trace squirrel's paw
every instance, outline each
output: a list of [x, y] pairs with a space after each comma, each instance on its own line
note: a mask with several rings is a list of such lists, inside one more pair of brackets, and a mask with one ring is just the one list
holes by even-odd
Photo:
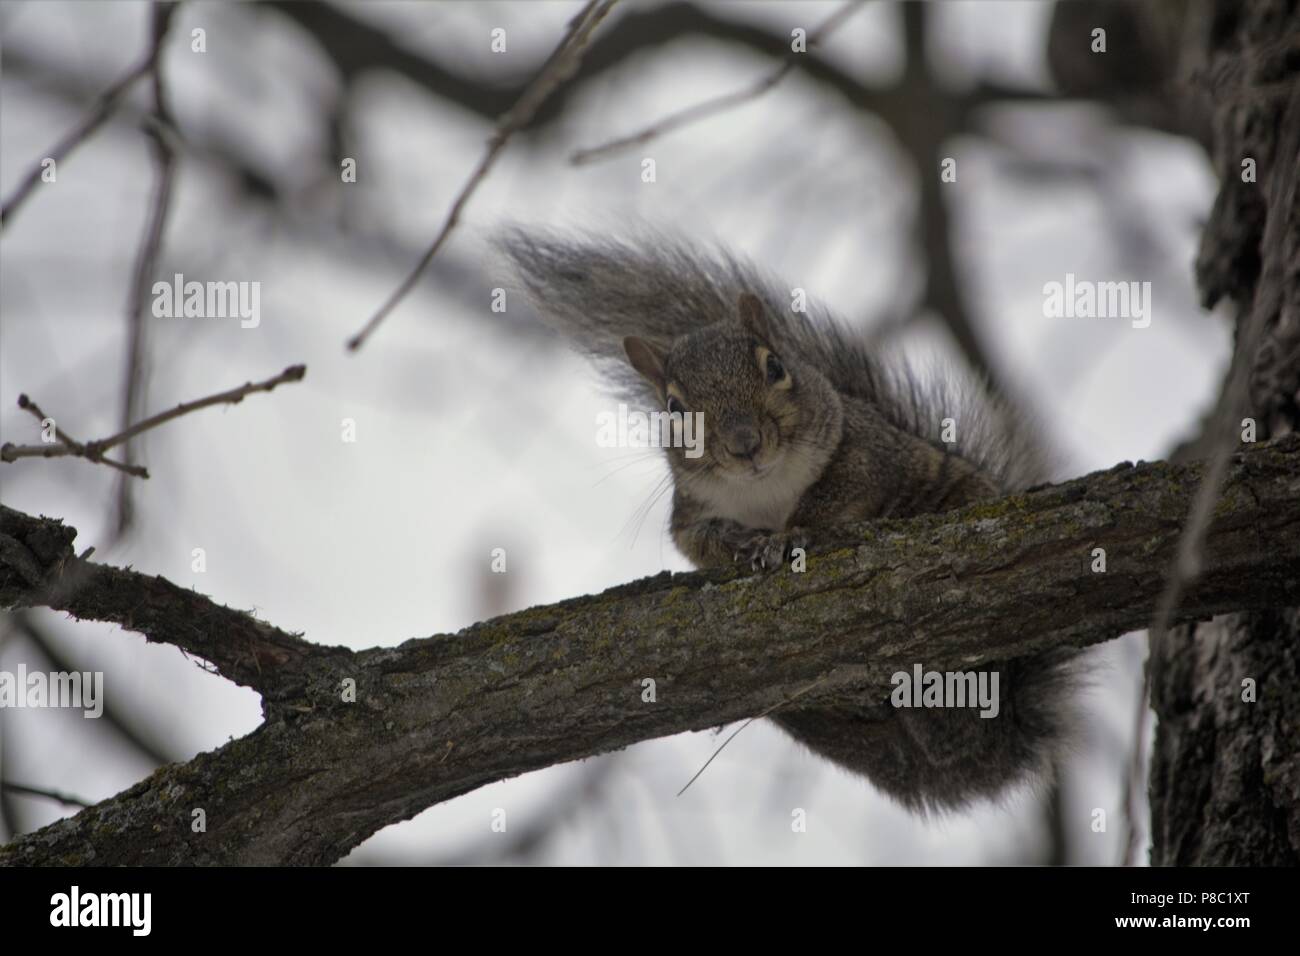
[[736, 554], [736, 562], [748, 562], [753, 570], [773, 571], [789, 559], [794, 549], [798, 548], [807, 549], [808, 545], [807, 533], [800, 529], [791, 529], [791, 531], [757, 535], [750, 539], [745, 548]]

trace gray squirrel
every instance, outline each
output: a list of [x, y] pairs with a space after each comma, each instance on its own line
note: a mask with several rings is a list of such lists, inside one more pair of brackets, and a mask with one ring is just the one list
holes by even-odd
[[[695, 458], [683, 448], [665, 448], [674, 483], [670, 531], [675, 544], [697, 568], [747, 561], [756, 570], [782, 567], [794, 548], [835, 541], [837, 526], [874, 519], [943, 511], [1043, 482], [1047, 470], [1036, 442], [1016, 416], [978, 386], [943, 379], [922, 384], [901, 362], [884, 362], [815, 303], [796, 314], [785, 288], [725, 251], [707, 252], [681, 240], [646, 230], [628, 237], [571, 236], [551, 230], [508, 227], [494, 239], [543, 318], [600, 367], [621, 395], [645, 411], [702, 412], [710, 437]], [[985, 719], [973, 708], [901, 709], [890, 705], [890, 687], [865, 696], [861, 706], [838, 708], [785, 706], [770, 718], [789, 735], [836, 764], [867, 777], [875, 787], [915, 812], [956, 810], [980, 798], [995, 798], [1017, 783], [1044, 780], [1071, 737], [1076, 654], [1065, 650], [983, 667], [999, 674], [999, 715]], [[956, 442], [940, 441], [943, 419], [955, 423]]]

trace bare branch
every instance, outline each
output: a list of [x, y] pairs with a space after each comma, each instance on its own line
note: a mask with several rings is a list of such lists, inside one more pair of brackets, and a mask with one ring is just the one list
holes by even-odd
[[[147, 478], [148, 474], [145, 469], [109, 461], [104, 458], [105, 452], [137, 435], [179, 417], [209, 406], [220, 404], [238, 404], [247, 395], [258, 392], [269, 392], [281, 384], [300, 381], [305, 375], [306, 365], [292, 365], [273, 378], [257, 383], [250, 383], [197, 400], [181, 404], [170, 410], [154, 415], [107, 438], [83, 443], [71, 440], [66, 434], [59, 432], [60, 443], [33, 445], [17, 445], [6, 443], [0, 447], [0, 461], [10, 462], [29, 457], [57, 457], [72, 456], [85, 458], [93, 462], [110, 464], [128, 473]], [[43, 419], [44, 415], [25, 394], [19, 396], [18, 406], [31, 410]]]
[[1138, 865], [1141, 829], [1140, 820], [1144, 813], [1145, 803], [1141, 782], [1145, 776], [1144, 743], [1149, 724], [1150, 710], [1149, 704], [1151, 677], [1149, 660], [1143, 665], [1143, 678], [1135, 705], [1133, 721], [1133, 744], [1124, 768], [1122, 779], [1122, 794], [1125, 830], [1125, 837], [1121, 852], [1120, 865], [1130, 867]]
[[512, 135], [529, 123], [550, 94], [576, 72], [581, 62], [582, 54], [595, 29], [618, 0], [591, 0], [571, 22], [569, 29], [554, 53], [512, 109], [500, 119], [485, 154], [456, 198], [441, 229], [424, 255], [414, 269], [360, 331], [347, 342], [348, 350], [356, 351], [382, 321], [409, 293], [459, 221], [461, 211], [494, 164]]
[[129, 70], [106, 90], [86, 117], [47, 152], [33, 167], [0, 209], [0, 229], [7, 225], [11, 217], [26, 200], [41, 178], [43, 170], [41, 162], [47, 158], [60, 162], [78, 146], [87, 140], [110, 116], [118, 103], [138, 80], [152, 72], [160, 56], [169, 25], [177, 7], [177, 3], [165, 2], [158, 5], [156, 15], [151, 24], [151, 38], [149, 47], [143, 60]]
[[[74, 439], [58, 426], [55, 419], [47, 415], [37, 404], [24, 394], [19, 395], [18, 406], [33, 414], [43, 425], [46, 420], [54, 423], [55, 437], [68, 449], [84, 448], [84, 444]], [[101, 458], [101, 463], [136, 477], [149, 478], [147, 470], [141, 466], [131, 465], [108, 458]], [[11, 460], [4, 457], [5, 449], [11, 446], [7, 442], [5, 446], [0, 446], [0, 460]], [[46, 457], [53, 457], [63, 454], [76, 454], [72, 450], [58, 453], [51, 451]], [[52, 449], [55, 445], [42, 445], [42, 449]]]
[[[160, 58], [156, 57], [150, 70], [153, 107], [147, 131], [150, 140], [155, 169], [154, 192], [137, 256], [127, 312], [128, 336], [124, 392], [119, 426], [124, 429], [142, 413], [145, 393], [146, 318], [152, 277], [155, 273], [171, 201], [175, 169], [175, 153], [171, 141], [174, 135], [174, 122], [169, 106]], [[117, 485], [115, 525], [117, 536], [121, 536], [131, 524], [133, 512], [132, 497], [133, 483], [121, 478]], [[154, 6], [151, 19], [154, 45], [160, 47], [169, 25], [174, 8]], [[133, 446], [128, 441], [123, 448], [126, 465], [134, 465], [135, 458]]]
[[[627, 149], [758, 98], [779, 84], [796, 67], [797, 59], [788, 59], [776, 69], [747, 88], [708, 100], [669, 116], [636, 133], [593, 147], [576, 150], [569, 158], [574, 166], [588, 164], [603, 160]], [[807, 45], [811, 49], [828, 36], [862, 6], [863, 0], [850, 0], [807, 36]]]
[[[968, 93], [951, 90], [934, 80], [926, 68], [924, 34], [926, 4], [903, 4], [908, 60], [904, 76], [890, 86], [869, 86], [813, 51], [786, 60], [779, 74], [792, 65], [824, 88], [837, 92], [850, 108], [874, 115], [887, 125], [916, 164], [921, 190], [919, 233], [929, 263], [923, 305], [941, 316], [971, 366], [986, 377], [997, 392], [1007, 392], [981, 342], [961, 294], [937, 170], [943, 142], [964, 132], [978, 132], [978, 110], [1004, 92], [1023, 100], [1026, 91], [988, 87]], [[266, 4], [310, 32], [349, 82], [367, 71], [392, 70], [433, 93], [480, 115], [490, 115], [513, 90], [494, 87], [478, 77], [463, 75], [418, 55], [371, 26], [327, 4], [272, 2]], [[590, 45], [574, 83], [559, 90], [536, 111], [538, 124], [555, 120], [572, 89], [627, 61], [633, 54], [690, 36], [703, 37], [770, 55], [788, 57], [787, 40], [769, 29], [715, 15], [712, 11], [686, 2], [668, 2], [648, 10], [630, 10]]]
[[74, 806], [84, 808], [92, 806], [92, 803], [81, 798], [69, 795], [53, 790], [33, 787], [8, 781], [0, 781], [0, 790], [9, 793], [43, 798], [55, 801], [67, 806]]
[[76, 530], [47, 519], [35, 519], [0, 505], [0, 590], [5, 596], [0, 605], [7, 609], [43, 606], [66, 612], [77, 619], [111, 622], [141, 634], [150, 642], [168, 643], [212, 663], [223, 677], [274, 698], [294, 679], [287, 665], [304, 658], [329, 659], [334, 649], [313, 645], [238, 610], [229, 609], [192, 590], [178, 586], [161, 577], [141, 574], [75, 557], [70, 546]]
[[[1129, 465], [958, 511], [844, 529], [844, 545], [810, 555], [807, 572], [754, 577], [734, 568], [650, 578], [598, 594], [500, 617], [458, 632], [362, 651], [317, 647], [156, 577], [76, 560], [69, 527], [0, 507], [0, 607], [46, 604], [83, 618], [113, 621], [212, 660], [225, 675], [263, 688], [266, 723], [252, 734], [182, 765], [167, 766], [124, 793], [0, 849], [0, 863], [332, 863], [378, 829], [478, 787], [534, 769], [605, 753], [640, 741], [753, 717], [804, 689], [808, 706], [860, 706], [889, 686], [889, 675], [921, 661], [936, 669], [980, 667], [1062, 646], [1086, 646], [1135, 630], [1150, 620], [1164, 583], [1148, 569], [1173, 559], [1203, 465]], [[1183, 622], [1235, 610], [1300, 604], [1300, 437], [1294, 435], [1235, 454], [1205, 539], [1204, 566], [1173, 614]], [[194, 835], [185, 808], [200, 805], [222, 826]], [[1091, 548], [1107, 548], [1108, 573], [1090, 573]], [[642, 679], [658, 680], [658, 703], [642, 702]], [[355, 704], [339, 693], [344, 677], [355, 681]]]
[[679, 798], [701, 776], [713, 761], [731, 741], [757, 719], [768, 716], [775, 711], [791, 703], [796, 699], [808, 693], [824, 682], [825, 678], [820, 679], [797, 692], [788, 698], [773, 705], [757, 715], [748, 719], [724, 740], [698, 770], [676, 794]]

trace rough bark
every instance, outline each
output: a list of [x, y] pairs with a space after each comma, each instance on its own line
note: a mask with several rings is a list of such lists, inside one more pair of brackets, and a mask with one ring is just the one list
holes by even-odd
[[[1153, 803], [1153, 862], [1165, 865], [1295, 865], [1300, 844], [1300, 762], [1296, 758], [1296, 736], [1300, 721], [1300, 649], [1290, 636], [1300, 632], [1296, 610], [1231, 615], [1175, 631], [1165, 640], [1176, 647], [1155, 649], [1160, 679], [1154, 684], [1152, 703], [1161, 719], [1150, 772]], [[1247, 678], [1255, 684], [1252, 700], [1245, 700]]]
[[[1257, 421], [1261, 435], [1294, 433], [1300, 421], [1300, 7], [1292, 0], [1210, 0], [1192, 5], [1204, 28], [1189, 35], [1183, 54], [1199, 79], [1191, 94], [1212, 100], [1213, 159], [1222, 184], [1205, 229], [1196, 273], [1206, 307], [1226, 297], [1235, 301], [1238, 308], [1237, 350], [1250, 350], [1233, 358], [1250, 370], [1245, 412]], [[1150, 779], [1154, 865], [1297, 865], [1300, 861], [1300, 616], [1292, 600], [1276, 607], [1173, 630], [1151, 652], [1152, 703], [1158, 716]], [[1188, 446], [1195, 453], [1205, 453], [1215, 444], [1209, 432]], [[1243, 679], [1257, 682], [1255, 702], [1243, 700]], [[1243, 160], [1255, 160], [1257, 178], [1243, 178]]]
[[[1159, 570], [1171, 565], [1201, 465], [1129, 465], [951, 513], [849, 528], [840, 546], [810, 554], [807, 572], [749, 576], [736, 569], [649, 578], [611, 591], [504, 616], [457, 633], [357, 652], [315, 646], [148, 574], [100, 566], [73, 556], [71, 528], [0, 507], [0, 607], [47, 606], [133, 629], [211, 659], [222, 673], [262, 691], [267, 720], [257, 731], [182, 765], [166, 766], [128, 791], [0, 848], [0, 864], [330, 863], [379, 829], [488, 782], [658, 737], [754, 716], [800, 693], [800, 702], [850, 703], [887, 685], [889, 675], [919, 662], [929, 669], [959, 669], [1061, 646], [1099, 643], [1147, 624], [1164, 586]], [[1206, 538], [1204, 569], [1179, 607], [1177, 621], [1300, 603], [1300, 436], [1235, 454]], [[191, 813], [202, 808], [208, 832], [192, 833]], [[356, 703], [342, 701], [341, 684], [356, 681]], [[1106, 572], [1091, 570], [1097, 547], [1106, 549]], [[646, 678], [656, 680], [656, 702], [641, 699]]]

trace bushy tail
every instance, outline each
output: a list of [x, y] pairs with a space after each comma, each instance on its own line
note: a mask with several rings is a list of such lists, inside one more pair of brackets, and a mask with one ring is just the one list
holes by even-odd
[[638, 335], [666, 349], [676, 337], [734, 314], [740, 291], [757, 286], [757, 278], [729, 257], [711, 261], [674, 239], [642, 228], [635, 236], [568, 236], [550, 229], [509, 227], [495, 239], [495, 246], [509, 258], [529, 297], [545, 321], [591, 357], [624, 395], [646, 398], [644, 382], [626, 362], [622, 342], [625, 336]]
[[[622, 339], [635, 334], [666, 348], [680, 335], [735, 316], [741, 293], [756, 294], [767, 307], [774, 348], [820, 370], [839, 392], [871, 402], [894, 425], [972, 460], [1006, 490], [1025, 487], [1048, 477], [1040, 443], [1021, 417], [1014, 415], [971, 376], [947, 368], [921, 379], [896, 355], [885, 361], [869, 352], [866, 343], [821, 306], [809, 300], [806, 314], [792, 311], [790, 289], [722, 249], [705, 250], [668, 235], [643, 227], [620, 236], [568, 235], [554, 230], [513, 226], [503, 230], [493, 243], [510, 261], [527, 294], [543, 318], [595, 362], [621, 395], [646, 406], [656, 402], [645, 383], [624, 358]], [[943, 444], [943, 420], [951, 418], [956, 425], [956, 446]]]
[[999, 672], [999, 714], [986, 718], [976, 709], [962, 707], [903, 710], [888, 706], [886, 694], [877, 705], [865, 708], [785, 710], [771, 718], [795, 739], [844, 768], [866, 776], [877, 789], [913, 812], [925, 814], [959, 811], [980, 800], [998, 800], [1012, 788], [1025, 783], [1038, 787], [1048, 784], [1079, 733], [1075, 694], [1085, 682], [1086, 671], [1079, 652], [1070, 648], [988, 665], [978, 670]]

